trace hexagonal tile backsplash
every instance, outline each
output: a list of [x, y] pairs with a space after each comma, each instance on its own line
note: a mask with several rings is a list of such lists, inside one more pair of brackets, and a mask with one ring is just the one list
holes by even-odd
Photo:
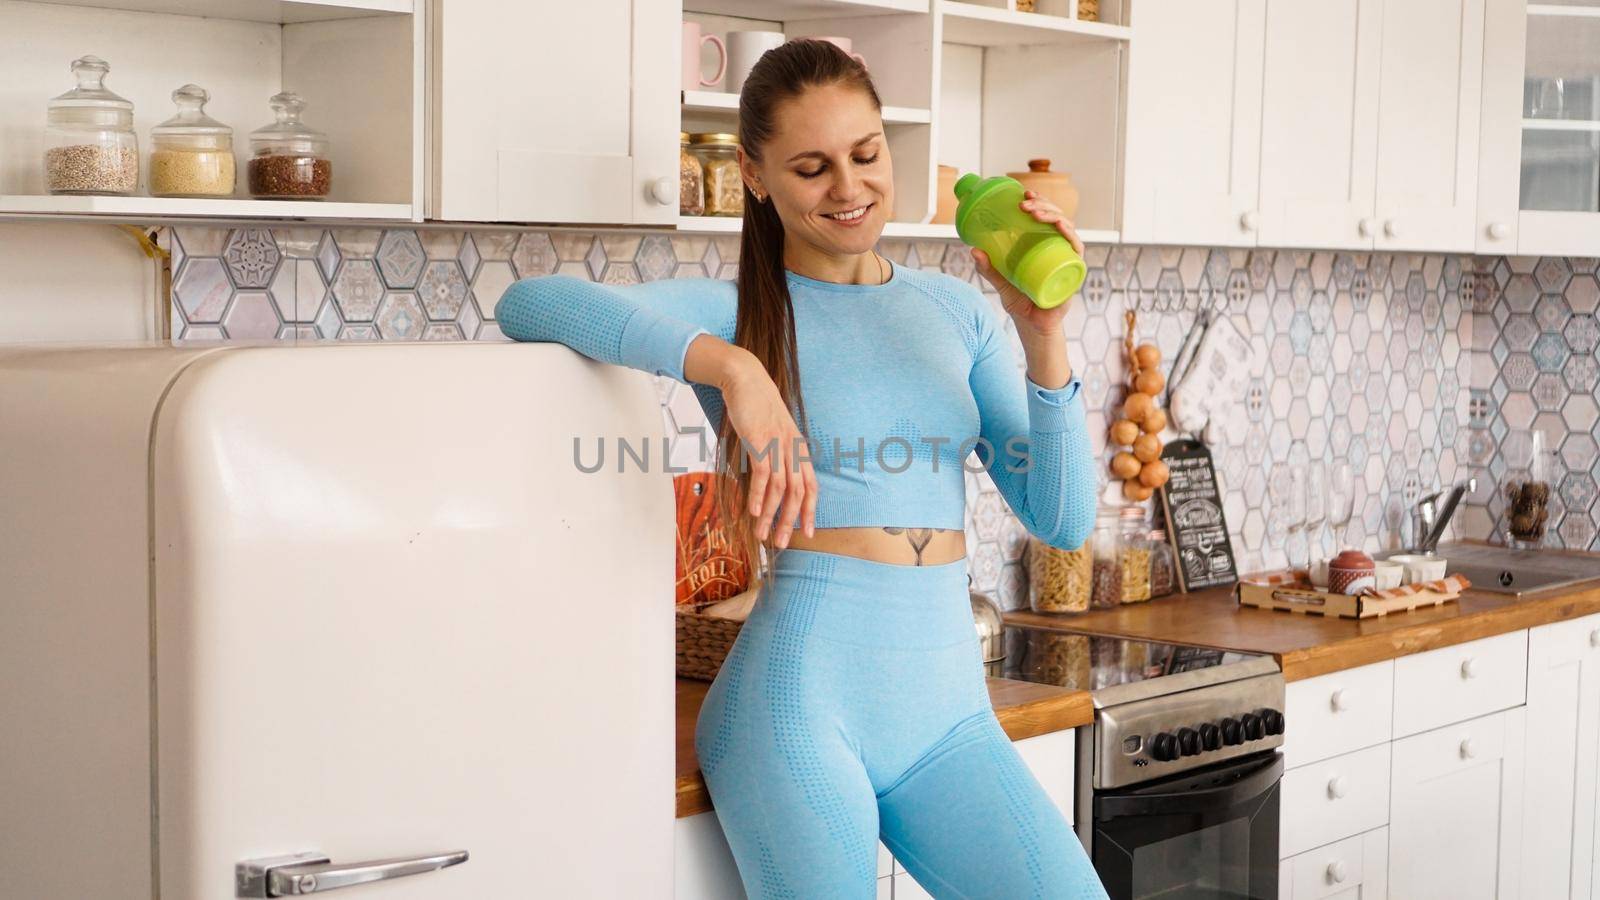
[[[1091, 401], [1088, 426], [1105, 462], [1105, 429], [1122, 396], [1125, 311], [1137, 312], [1137, 341], [1154, 340], [1170, 363], [1203, 308], [1228, 317], [1253, 346], [1250, 384], [1225, 427], [1214, 429], [1213, 452], [1236, 552], [1245, 570], [1279, 565], [1285, 560], [1281, 531], [1269, 510], [1268, 487], [1280, 463], [1308, 460], [1349, 461], [1355, 474], [1357, 503], [1347, 534], [1371, 550], [1410, 540], [1408, 510], [1422, 495], [1475, 473], [1480, 485], [1458, 522], [1459, 535], [1498, 538], [1503, 505], [1492, 485], [1506, 473], [1498, 447], [1512, 429], [1539, 427], [1547, 433], [1556, 470], [1550, 543], [1600, 549], [1600, 519], [1591, 507], [1600, 491], [1600, 330], [1595, 260], [1116, 246], [1088, 248], [1089, 276], [1068, 314], [1069, 351]], [[738, 255], [737, 236], [671, 235], [622, 231], [443, 229], [316, 229], [237, 230], [180, 227], [161, 234], [174, 265], [173, 332], [177, 339], [392, 340], [505, 340], [492, 317], [494, 303], [514, 279], [557, 272], [618, 284], [672, 277], [734, 277]], [[1018, 559], [1027, 536], [986, 477], [968, 474], [967, 532], [973, 582], [1009, 608], [1025, 606], [1027, 583]], [[880, 250], [899, 264], [949, 273], [986, 288], [959, 242], [885, 240]], [[665, 425], [671, 433], [705, 421], [691, 391], [658, 377]], [[687, 437], [674, 447], [675, 463], [701, 468], [710, 457]]]

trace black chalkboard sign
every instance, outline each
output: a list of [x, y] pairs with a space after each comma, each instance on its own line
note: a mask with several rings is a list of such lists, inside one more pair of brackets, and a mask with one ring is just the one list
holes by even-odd
[[1187, 438], [1168, 442], [1160, 456], [1170, 470], [1169, 480], [1158, 492], [1169, 540], [1175, 553], [1181, 589], [1186, 592], [1236, 582], [1237, 571], [1210, 452], [1203, 443]]

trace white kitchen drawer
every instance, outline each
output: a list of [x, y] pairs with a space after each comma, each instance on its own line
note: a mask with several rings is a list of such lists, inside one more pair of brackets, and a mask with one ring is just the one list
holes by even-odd
[[1280, 812], [1281, 821], [1279, 857], [1284, 858], [1386, 825], [1389, 803], [1390, 745], [1384, 744], [1286, 771], [1283, 777]]
[[1527, 673], [1527, 630], [1513, 632], [1396, 659], [1394, 676], [1393, 733], [1396, 739], [1524, 704]]
[[1290, 683], [1286, 686], [1284, 755], [1286, 768], [1293, 768], [1356, 750], [1388, 742], [1391, 736], [1394, 693], [1394, 662], [1390, 660]]
[[1075, 798], [1074, 771], [1076, 755], [1076, 740], [1075, 729], [1067, 729], [1013, 741], [1013, 745], [1025, 763], [1064, 816], [1069, 825], [1074, 823], [1075, 811]]
[[1314, 849], [1280, 861], [1279, 900], [1327, 900], [1331, 898], [1354, 900], [1383, 900], [1387, 897], [1388, 833], [1385, 827]]

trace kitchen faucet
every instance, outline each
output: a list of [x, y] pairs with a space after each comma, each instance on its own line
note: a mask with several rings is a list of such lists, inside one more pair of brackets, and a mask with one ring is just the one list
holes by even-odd
[[[1421, 499], [1412, 511], [1412, 530], [1417, 543], [1411, 549], [1412, 553], [1431, 555], [1436, 553], [1437, 546], [1461, 499], [1467, 492], [1476, 490], [1476, 477], [1470, 477], [1463, 482], [1458, 482], [1446, 491], [1435, 492]], [[1441, 507], [1440, 500], [1442, 495], [1444, 499]]]

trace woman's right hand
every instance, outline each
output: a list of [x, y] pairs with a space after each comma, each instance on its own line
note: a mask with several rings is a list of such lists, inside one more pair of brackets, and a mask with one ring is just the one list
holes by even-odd
[[757, 537], [765, 541], [781, 505], [782, 515], [776, 519], [776, 547], [785, 548], [797, 523], [808, 537], [814, 534], [817, 484], [805, 441], [774, 382], [756, 358], [748, 353], [730, 369], [721, 386], [726, 413], [751, 467], [748, 512], [754, 517]]

